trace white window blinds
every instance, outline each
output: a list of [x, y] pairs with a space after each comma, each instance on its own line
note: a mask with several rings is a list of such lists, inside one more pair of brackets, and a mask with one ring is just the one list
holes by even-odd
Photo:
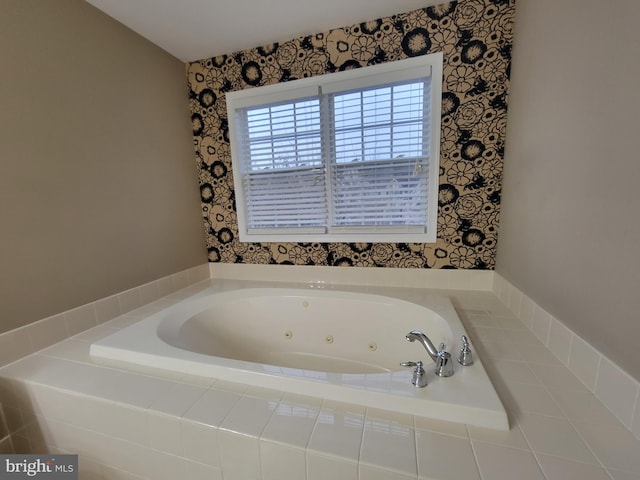
[[439, 132], [441, 55], [430, 56], [227, 94], [240, 239], [247, 241], [434, 241]]
[[425, 90], [430, 91], [430, 77], [365, 90], [331, 95], [329, 101], [331, 112], [333, 116], [331, 140], [334, 158], [332, 172], [334, 227], [361, 226], [377, 226], [381, 227], [412, 226], [427, 227], [428, 165], [429, 123], [428, 119], [429, 105], [425, 103]]
[[327, 218], [326, 197], [326, 185], [323, 170], [320, 105], [318, 97], [241, 110], [241, 137], [239, 143], [242, 154], [238, 161], [242, 163], [241, 174], [242, 190], [245, 196], [245, 211], [247, 227], [252, 231], [267, 231], [288, 228], [298, 229], [324, 226]]

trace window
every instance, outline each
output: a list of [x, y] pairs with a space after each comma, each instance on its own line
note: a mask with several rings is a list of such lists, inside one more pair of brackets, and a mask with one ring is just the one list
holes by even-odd
[[240, 241], [347, 242], [434, 242], [436, 238], [437, 193], [442, 69], [442, 53], [230, 93], [227, 98]]

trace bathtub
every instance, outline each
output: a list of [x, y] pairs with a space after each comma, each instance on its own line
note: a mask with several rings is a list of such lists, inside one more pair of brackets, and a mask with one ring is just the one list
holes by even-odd
[[[449, 299], [445, 296], [414, 289], [389, 289], [375, 293], [314, 286], [257, 286], [253, 283], [214, 281], [197, 293], [92, 344], [89, 352], [96, 362], [157, 369], [236, 382], [423, 417], [503, 430], [509, 429], [506, 412], [487, 375], [476, 351], [474, 365], [464, 367], [454, 361], [461, 347], [461, 336], [466, 333]], [[454, 375], [447, 378], [436, 376], [433, 363], [422, 345], [406, 341], [405, 334], [412, 330], [422, 330], [436, 346], [445, 342], [454, 362]], [[400, 366], [401, 361], [424, 361], [428, 384], [424, 389], [411, 385], [412, 369]]]

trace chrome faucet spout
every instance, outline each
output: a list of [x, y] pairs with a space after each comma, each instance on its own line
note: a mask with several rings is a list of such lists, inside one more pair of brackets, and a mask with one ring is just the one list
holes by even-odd
[[414, 330], [406, 334], [406, 339], [411, 342], [418, 341], [422, 344], [433, 361], [437, 363], [439, 356], [439, 352], [429, 338], [422, 332], [417, 330]]

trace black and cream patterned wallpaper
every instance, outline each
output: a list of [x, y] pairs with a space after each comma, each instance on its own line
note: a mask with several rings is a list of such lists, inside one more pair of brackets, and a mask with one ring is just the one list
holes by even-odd
[[[270, 45], [194, 62], [187, 65], [191, 111], [205, 231], [210, 261], [232, 263], [367, 266], [376, 267], [494, 269], [499, 216], [515, 0], [461, 0]], [[241, 243], [238, 238], [225, 97], [225, 92], [243, 89], [411, 57], [440, 51], [444, 53], [442, 120], [437, 243], [430, 244], [398, 243]]]

